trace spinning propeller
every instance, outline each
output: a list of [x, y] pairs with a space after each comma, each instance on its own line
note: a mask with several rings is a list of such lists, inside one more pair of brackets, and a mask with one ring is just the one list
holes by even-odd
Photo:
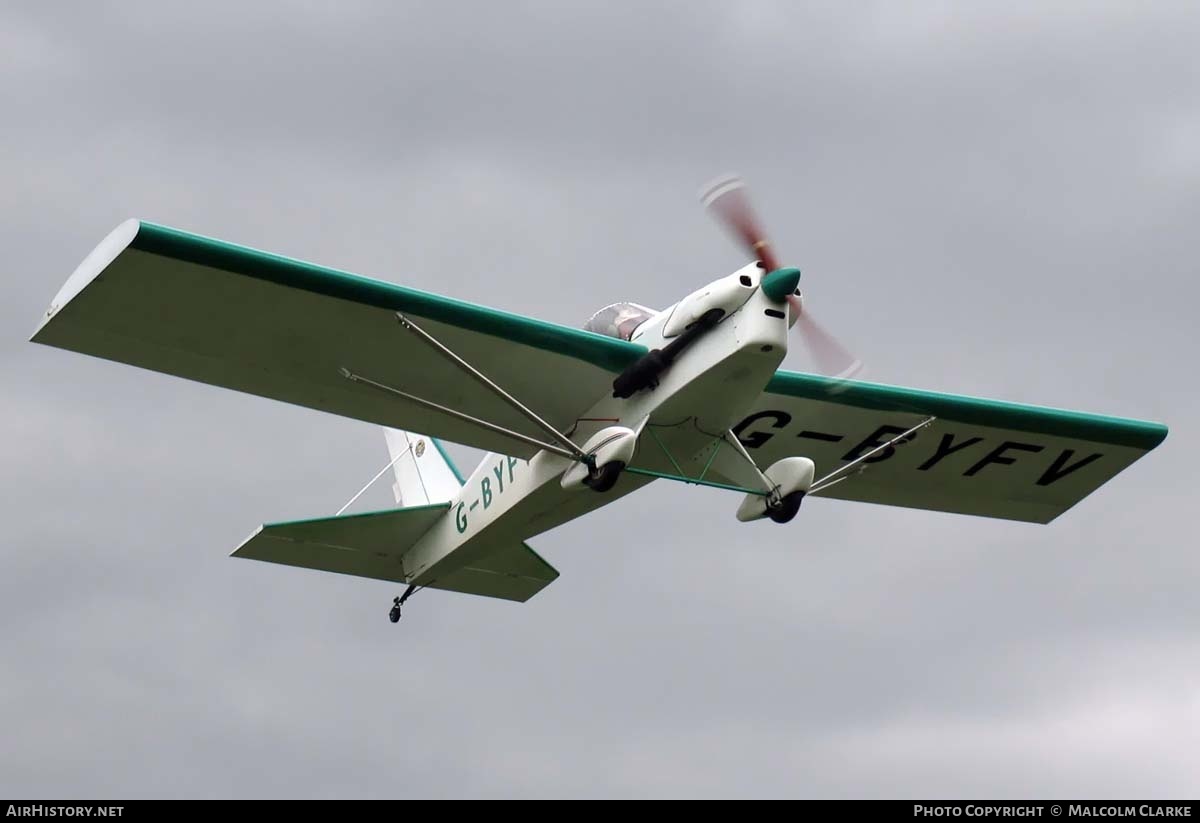
[[[719, 178], [704, 190], [701, 198], [704, 205], [729, 229], [752, 256], [758, 260], [765, 273], [762, 284], [764, 290], [781, 283], [793, 284], [798, 274], [797, 270], [782, 269], [751, 205], [743, 181], [735, 176]], [[849, 378], [862, 369], [862, 362], [856, 358], [813, 318], [811, 310], [805, 306], [800, 294], [793, 286], [786, 291], [786, 299], [791, 308], [792, 321], [818, 368], [823, 374], [839, 379]]]

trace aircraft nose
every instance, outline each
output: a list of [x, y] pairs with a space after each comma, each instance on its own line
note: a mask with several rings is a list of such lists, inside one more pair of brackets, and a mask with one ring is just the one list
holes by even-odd
[[761, 289], [768, 298], [778, 303], [784, 303], [789, 295], [795, 291], [798, 285], [801, 274], [800, 270], [796, 268], [780, 268], [765, 275], [761, 282]]

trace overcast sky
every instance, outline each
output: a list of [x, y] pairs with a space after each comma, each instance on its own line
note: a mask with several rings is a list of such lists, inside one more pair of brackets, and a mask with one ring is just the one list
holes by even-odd
[[[1200, 788], [1200, 554], [1195, 543], [1200, 137], [1200, 13], [1194, 3], [492, 3], [14, 3], [0, 9], [0, 378], [2, 565], [0, 596], [0, 797], [1195, 796]], [[133, 216], [572, 326], [614, 299], [662, 307], [745, 262], [696, 202], [701, 184], [730, 169], [744, 174], [784, 261], [804, 268], [806, 296], [881, 382], [1162, 421], [1172, 428], [1166, 443], [1048, 527], [814, 499], [789, 526], [735, 521], [736, 495], [662, 483], [530, 542], [563, 576], [526, 605], [428, 591], [413, 598], [397, 626], [385, 618], [397, 585], [227, 558], [261, 522], [332, 515], [388, 458], [376, 427], [27, 343], [42, 311], [78, 262], [120, 220]], [[385, 486], [361, 501], [363, 511], [389, 504]], [[809, 367], [800, 349], [785, 365]]]

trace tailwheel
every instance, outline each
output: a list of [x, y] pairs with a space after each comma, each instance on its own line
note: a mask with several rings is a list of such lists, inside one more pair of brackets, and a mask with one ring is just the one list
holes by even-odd
[[590, 488], [601, 493], [609, 491], [617, 481], [626, 464], [620, 461], [613, 461], [589, 473], [587, 477], [583, 482]]
[[785, 495], [776, 505], [769, 508], [767, 513], [771, 520], [777, 523], [786, 523], [791, 521], [797, 514], [806, 492], [798, 490]]
[[410, 584], [402, 595], [394, 598], [393, 605], [389, 613], [389, 620], [393, 623], [398, 623], [402, 615], [402, 606], [408, 599], [419, 588], [414, 584]]

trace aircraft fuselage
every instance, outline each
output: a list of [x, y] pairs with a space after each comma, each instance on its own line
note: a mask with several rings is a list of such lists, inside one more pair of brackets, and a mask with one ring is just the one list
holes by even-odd
[[[690, 472], [724, 434], [747, 414], [787, 352], [788, 308], [768, 298], [756, 287], [762, 271], [753, 264], [705, 288], [721, 292], [727, 304], [737, 288], [745, 288], [746, 300], [687, 348], [661, 376], [658, 385], [622, 399], [607, 392], [582, 413], [567, 433], [579, 445], [606, 426], [620, 425], [639, 431], [650, 426], [654, 439], [641, 438], [634, 462], [641, 468], [674, 472], [672, 459]], [[469, 562], [498, 543], [527, 539], [615, 500], [652, 481], [651, 477], [623, 472], [613, 489], [605, 492], [563, 489], [559, 479], [574, 461], [543, 450], [528, 460], [490, 453], [467, 480], [445, 516], [403, 556], [403, 568], [410, 582], [422, 585]], [[631, 340], [654, 350], [670, 343], [664, 332], [679, 329], [679, 318], [671, 327], [674, 312], [693, 310], [688, 301], [706, 299], [703, 289], [639, 326]]]

